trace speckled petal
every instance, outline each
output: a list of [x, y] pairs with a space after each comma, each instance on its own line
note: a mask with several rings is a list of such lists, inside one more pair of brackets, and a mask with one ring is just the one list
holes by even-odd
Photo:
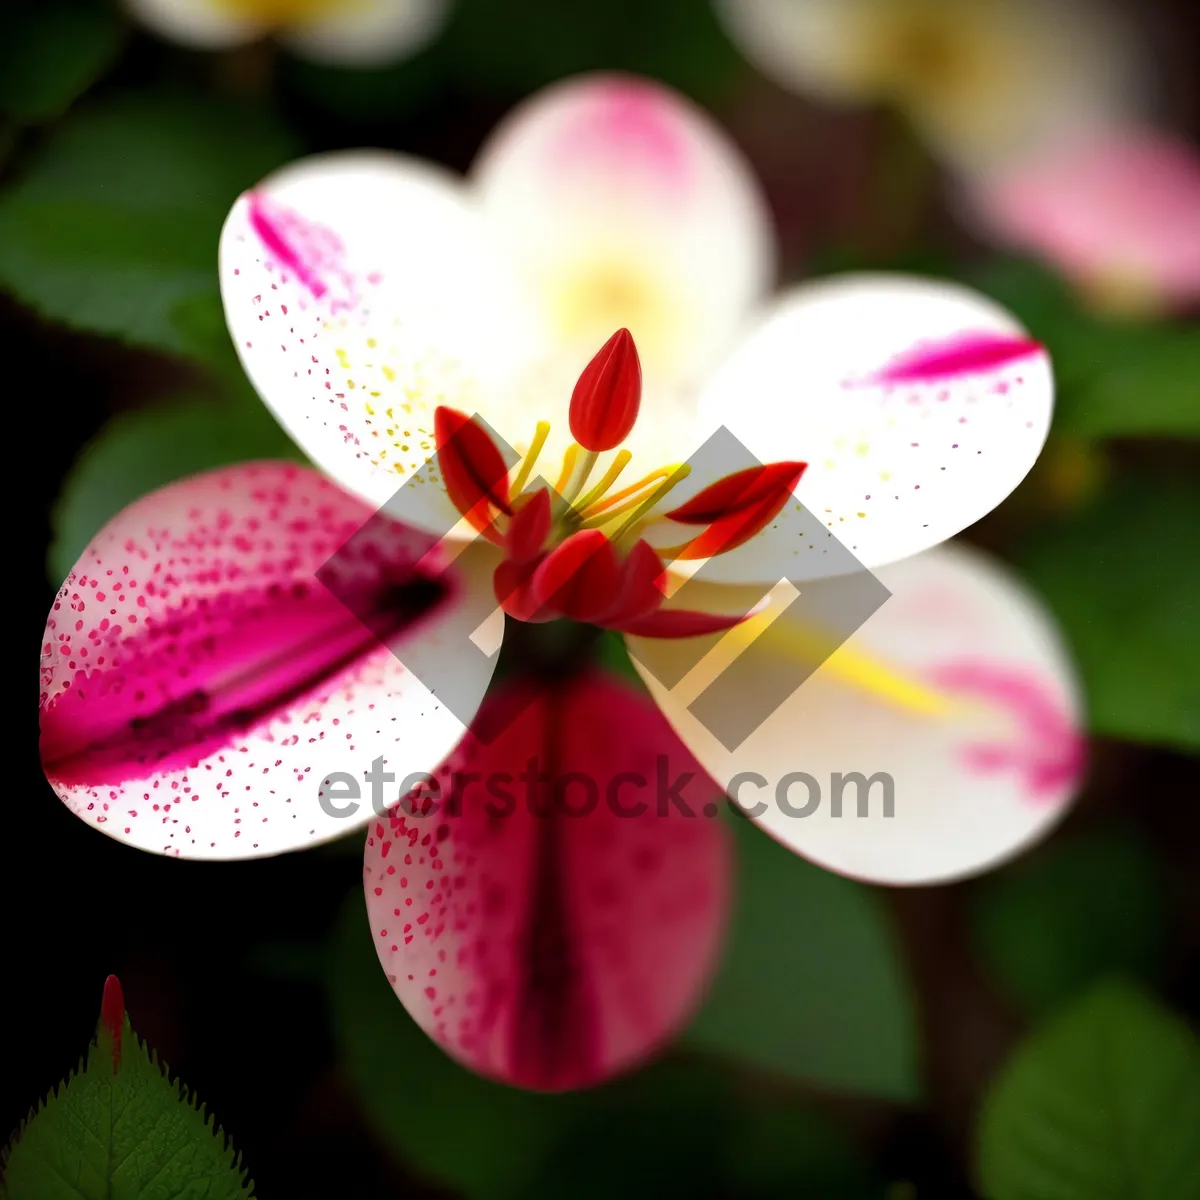
[[[898, 884], [937, 883], [979, 872], [1008, 858], [1049, 831], [1079, 789], [1085, 762], [1078, 687], [1050, 617], [1007, 571], [975, 550], [941, 547], [876, 573], [892, 595], [849, 641], [810, 676], [815, 631], [791, 610], [738, 655], [706, 658], [717, 638], [672, 642], [628, 639], [634, 662], [678, 734], [719, 782], [779, 841], [825, 867], [874, 882]], [[752, 604], [737, 588], [710, 587], [707, 600], [712, 609]]]
[[[420, 672], [415, 647], [425, 656], [443, 651], [451, 665], [464, 649], [455, 631], [478, 626], [494, 605], [483, 578], [474, 579], [463, 559], [447, 569], [432, 538], [381, 519], [314, 471], [288, 464], [260, 463], [206, 473], [153, 492], [118, 514], [96, 536], [61, 589], [47, 623], [42, 658], [41, 751], [46, 776], [69, 809], [110, 836], [150, 851], [181, 857], [226, 859], [262, 856], [303, 847], [347, 833], [373, 816], [367, 797], [352, 806], [347, 792], [378, 757], [402, 772], [436, 764], [459, 742], [465, 728], [395, 656]], [[456, 710], [467, 721], [461, 697], [471, 693], [478, 707], [493, 665], [477, 651], [470, 657], [473, 691], [458, 687]], [[350, 784], [329, 780], [334, 772], [345, 772]]]
[[647, 700], [618, 681], [591, 675], [534, 698], [520, 689], [493, 693], [481, 714], [481, 726], [511, 705], [530, 704], [489, 746], [468, 739], [437, 773], [438, 809], [420, 816], [421, 798], [407, 802], [371, 829], [366, 850], [364, 881], [372, 932], [382, 965], [398, 996], [424, 1030], [456, 1058], [476, 1071], [522, 1087], [553, 1092], [593, 1084], [642, 1061], [677, 1030], [698, 1002], [716, 961], [727, 903], [731, 858], [713, 787]]
[[328, 14], [291, 26], [282, 37], [285, 44], [297, 53], [314, 60], [340, 65], [367, 67], [385, 64], [415, 53], [440, 33], [451, 11], [451, 0], [357, 0], [353, 5], [337, 6]]
[[437, 479], [432, 410], [444, 403], [471, 415], [486, 410], [492, 376], [511, 345], [506, 323], [515, 310], [503, 301], [502, 276], [495, 270], [475, 212], [455, 178], [435, 166], [378, 151], [313, 157], [284, 169], [238, 200], [226, 221], [220, 245], [220, 275], [227, 322], [245, 368], [260, 395], [305, 452], [340, 483], [379, 507], [415, 472], [417, 485], [405, 489], [396, 517], [443, 534], [459, 519]]
[[[867, 568], [896, 561], [942, 542], [988, 513], [1015, 488], [1035, 462], [1047, 436], [1054, 401], [1049, 357], [1000, 306], [961, 286], [902, 277], [848, 276], [797, 288], [784, 296], [701, 394], [698, 442], [723, 425], [760, 463], [789, 459], [808, 463], [795, 496]], [[760, 538], [712, 562], [723, 578], [776, 580], [824, 573], [821, 539], [805, 537], [795, 556]]]

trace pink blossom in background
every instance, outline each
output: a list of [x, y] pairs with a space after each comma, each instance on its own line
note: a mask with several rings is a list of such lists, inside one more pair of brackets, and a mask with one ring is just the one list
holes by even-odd
[[1200, 299], [1200, 154], [1195, 147], [1155, 131], [1132, 128], [1104, 133], [1034, 157], [1007, 170], [983, 178], [973, 188], [972, 203], [994, 238], [1036, 253], [1102, 300], [1138, 302], [1139, 307], [1179, 307]]

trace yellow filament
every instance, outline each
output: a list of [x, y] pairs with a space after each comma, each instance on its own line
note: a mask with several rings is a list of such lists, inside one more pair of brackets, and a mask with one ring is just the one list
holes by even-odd
[[[615, 493], [588, 505], [580, 504], [579, 509], [581, 516], [586, 519], [595, 517], [630, 497], [635, 497], [643, 493], [647, 487], [669, 477], [681, 465], [677, 464], [656, 469], [634, 483]], [[628, 504], [616, 511], [624, 511], [632, 506]], [[613, 511], [605, 520], [617, 514]]]
[[631, 530], [638, 526], [643, 516], [651, 510], [680, 482], [690, 474], [690, 466], [686, 464], [678, 464], [669, 469], [672, 473], [649, 495], [639, 502], [636, 500], [602, 516], [599, 523], [606, 524], [621, 512], [630, 507], [635, 509], [617, 530], [609, 535], [610, 541], [617, 542]]
[[563, 500], [569, 505], [573, 504], [575, 498], [586, 482], [593, 469], [598, 458], [598, 452], [589, 450], [577, 456], [568, 484], [560, 493]]
[[529, 450], [521, 464], [517, 475], [510, 489], [510, 499], [514, 499], [521, 493], [529, 479], [540, 453], [544, 446], [551, 428], [550, 422], [538, 422]]
[[560, 495], [563, 495], [574, 473], [576, 461], [579, 454], [580, 448], [577, 443], [572, 443], [567, 449], [564, 455], [562, 469], [558, 479], [554, 485], [554, 491]]
[[631, 452], [626, 449], [621, 449], [615, 457], [605, 474], [597, 484], [575, 504], [577, 511], [582, 512], [604, 495], [610, 489], [632, 458]]

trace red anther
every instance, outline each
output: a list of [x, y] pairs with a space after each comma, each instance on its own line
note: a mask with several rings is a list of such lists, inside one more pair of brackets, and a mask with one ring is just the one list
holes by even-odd
[[548, 489], [541, 488], [529, 496], [515, 508], [505, 536], [505, 547], [509, 559], [515, 563], [528, 563], [539, 556], [551, 525], [551, 504]]
[[539, 623], [553, 619], [554, 614], [548, 611], [534, 592], [531, 581], [538, 565], [537, 561], [521, 564], [506, 560], [498, 566], [493, 575], [493, 589], [497, 600], [505, 613], [519, 620], [531, 623]]
[[616, 555], [610, 540], [600, 530], [580, 530], [572, 535], [547, 555], [537, 568], [532, 580], [533, 591], [545, 607], [560, 615], [589, 623], [612, 606], [618, 590], [619, 570]]
[[454, 409], [442, 406], [435, 409], [435, 433], [438, 461], [447, 492], [458, 510], [479, 530], [491, 526], [493, 508], [504, 514], [512, 514], [506, 493], [508, 469], [499, 450], [483, 427], [473, 419]]
[[666, 514], [667, 518], [685, 524], [710, 526], [678, 552], [677, 559], [705, 558], [736, 548], [754, 536], [773, 520], [787, 503], [807, 464], [798, 462], [782, 462], [753, 467], [731, 474], [704, 489], [690, 501]]
[[626, 438], [636, 422], [641, 398], [642, 382], [640, 362], [632, 336], [627, 329], [621, 328], [613, 335], [587, 365], [575, 386], [570, 403], [569, 420], [572, 435], [577, 443], [588, 451], [606, 451], [617, 446]]
[[121, 984], [115, 975], [109, 975], [106, 979], [102, 997], [101, 1020], [112, 1039], [112, 1058], [114, 1075], [118, 1072], [122, 1054], [122, 1037], [125, 1013], [125, 1006]]
[[670, 610], [661, 609], [620, 625], [620, 631], [631, 635], [663, 639], [685, 638], [721, 632], [732, 628], [746, 620], [749, 614], [731, 616], [688, 610]]
[[665, 596], [659, 582], [663, 573], [663, 565], [658, 555], [646, 541], [640, 539], [634, 546], [622, 565], [615, 599], [611, 607], [597, 618], [597, 624], [618, 628], [625, 623], [650, 614], [660, 606]]

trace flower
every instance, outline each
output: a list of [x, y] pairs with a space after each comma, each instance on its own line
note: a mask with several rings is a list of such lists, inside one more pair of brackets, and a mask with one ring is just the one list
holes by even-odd
[[412, 54], [437, 35], [449, 14], [449, 0], [127, 0], [131, 12], [148, 27], [165, 38], [202, 49], [222, 49], [240, 45], [272, 33], [288, 47], [307, 58], [336, 65], [373, 67]]
[[[680, 819], [671, 805], [617, 820], [609, 806], [576, 823], [489, 812], [490, 790], [460, 795], [460, 779], [517, 776], [535, 759], [565, 794], [567, 777], [632, 783], [631, 806], [677, 775], [707, 816], [716, 779], [773, 837], [836, 870], [888, 883], [929, 882], [972, 873], [1006, 857], [1051, 826], [1076, 788], [1082, 763], [1073, 677], [1046, 616], [1001, 570], [971, 551], [935, 547], [1000, 503], [1035, 461], [1050, 423], [1049, 360], [1004, 310], [961, 287], [900, 278], [852, 277], [792, 289], [766, 302], [770, 235], [759, 193], [736, 152], [701, 113], [663, 87], [603, 76], [557, 86], [518, 110], [488, 143], [469, 183], [397, 154], [330, 155], [288, 167], [236, 201], [221, 237], [220, 272], [230, 332], [261, 396], [323, 472], [270, 462], [224, 469], [174, 484], [130, 506], [100, 532], [60, 591], [43, 643], [42, 750], [47, 775], [66, 804], [111, 835], [156, 852], [217, 859], [280, 852], [368, 826], [365, 883], [377, 950], [394, 990], [426, 1030], [472, 1068], [529, 1086], [559, 1088], [594, 1081], [642, 1057], [682, 1022], [713, 965], [724, 908], [728, 854], [717, 822]], [[487, 693], [494, 662], [473, 640], [504, 610], [518, 622], [562, 614], [622, 631], [659, 712], [621, 686], [588, 676], [522, 696], [520, 683]], [[860, 600], [840, 542], [877, 573], [893, 596], [844, 647], [828, 634]], [[744, 717], [771, 697], [773, 709], [741, 738], [717, 736], [704, 708], [712, 700]], [[698, 453], [723, 425], [756, 461], [733, 465]], [[431, 663], [459, 682], [454, 718], [423, 680]], [[375, 814], [358, 781], [393, 783], [400, 806]], [[448, 780], [452, 819], [429, 821], [424, 802]], [[826, 807], [809, 802], [826, 769], [834, 790]], [[853, 819], [838, 817], [845, 786], [859, 787]], [[780, 577], [799, 582], [802, 605], [781, 594]], [[553, 485], [534, 476], [539, 464], [561, 465]], [[643, 477], [621, 487], [635, 460]]]
[[989, 233], [999, 240], [1038, 254], [1063, 272], [1102, 307], [1135, 312], [1185, 306], [1200, 298], [1200, 159], [1194, 147], [1153, 130], [1124, 125], [1053, 149], [975, 179], [971, 186], [971, 205]]
[[958, 167], [972, 171], [1030, 153], [1079, 130], [1102, 126], [1141, 103], [1142, 68], [1129, 33], [1106, 6], [1087, 0], [954, 0], [716, 0], [716, 8], [733, 40], [755, 64], [786, 87], [840, 101], [891, 101], [907, 114], [937, 152]]

